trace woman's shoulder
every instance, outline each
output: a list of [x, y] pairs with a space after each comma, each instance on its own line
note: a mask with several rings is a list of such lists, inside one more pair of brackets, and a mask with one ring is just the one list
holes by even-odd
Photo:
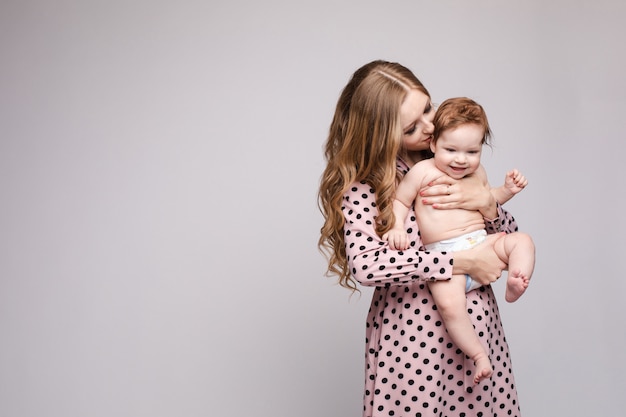
[[409, 164], [404, 161], [401, 157], [397, 157], [396, 162], [396, 169], [402, 173], [402, 175], [405, 175], [410, 169], [410, 168]]

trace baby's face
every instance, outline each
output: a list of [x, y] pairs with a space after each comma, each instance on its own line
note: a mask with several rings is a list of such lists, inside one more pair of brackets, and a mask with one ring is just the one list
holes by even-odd
[[455, 179], [460, 179], [475, 172], [480, 165], [480, 163], [484, 133], [483, 127], [475, 124], [464, 124], [456, 128], [443, 131], [439, 137], [436, 143], [430, 145], [434, 155], [434, 162], [437, 168], [451, 177]]

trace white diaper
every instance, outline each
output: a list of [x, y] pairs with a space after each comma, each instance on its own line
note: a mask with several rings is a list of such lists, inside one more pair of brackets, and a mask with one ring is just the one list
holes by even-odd
[[[426, 250], [432, 250], [442, 252], [452, 252], [470, 249], [484, 241], [487, 235], [486, 230], [483, 229], [465, 234], [458, 237], [444, 240], [425, 245]], [[475, 281], [468, 275], [466, 275], [466, 293], [481, 286], [482, 285]]]

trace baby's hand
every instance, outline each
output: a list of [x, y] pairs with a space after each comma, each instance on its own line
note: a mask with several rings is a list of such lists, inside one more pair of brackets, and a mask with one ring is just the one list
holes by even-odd
[[516, 169], [514, 169], [506, 173], [504, 186], [510, 193], [514, 195], [518, 193], [524, 189], [528, 183], [527, 179]]
[[387, 240], [391, 249], [398, 250], [404, 250], [409, 248], [410, 244], [408, 235], [405, 230], [392, 229], [386, 233], [382, 236], [383, 240]]

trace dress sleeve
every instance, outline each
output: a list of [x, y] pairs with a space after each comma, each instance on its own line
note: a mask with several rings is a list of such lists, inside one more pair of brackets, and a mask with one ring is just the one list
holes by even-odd
[[378, 211], [375, 202], [375, 195], [370, 186], [364, 183], [356, 183], [344, 194], [343, 211], [345, 220], [344, 231], [347, 258], [351, 274], [363, 286], [386, 286], [402, 284], [417, 280], [427, 281], [451, 279], [453, 260], [451, 255], [444, 252], [432, 252], [419, 250], [422, 244], [418, 234], [414, 213], [411, 208], [405, 224], [412, 245], [410, 249], [403, 251], [398, 251], [390, 249], [387, 242], [378, 237], [375, 230], [375, 221]]
[[511, 214], [507, 211], [497, 202], [497, 209], [498, 217], [492, 220], [488, 219], [485, 219], [486, 229], [487, 233], [492, 233], [503, 232], [510, 233], [518, 231], [518, 226], [515, 220]]

